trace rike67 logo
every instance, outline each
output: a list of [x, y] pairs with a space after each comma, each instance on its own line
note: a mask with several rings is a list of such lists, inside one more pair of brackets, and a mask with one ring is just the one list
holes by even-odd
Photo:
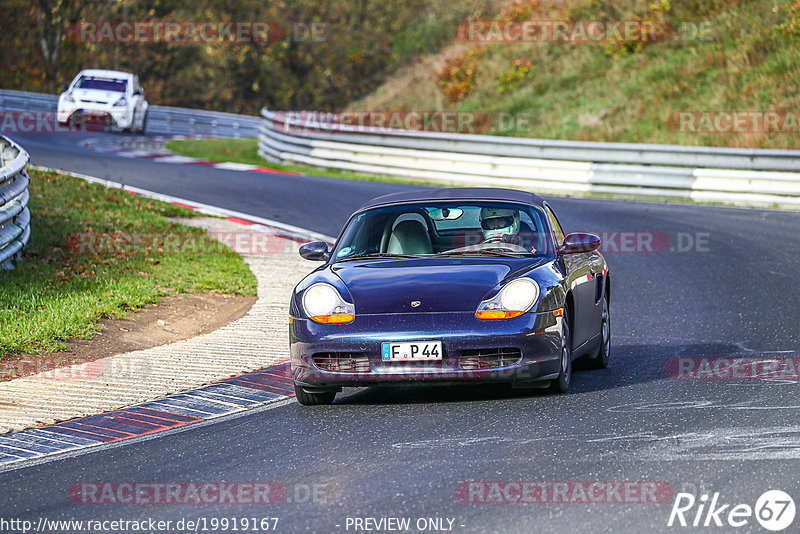
[[713, 527], [738, 528], [752, 524], [753, 517], [765, 529], [772, 531], [782, 531], [793, 523], [796, 512], [795, 503], [790, 495], [780, 490], [771, 490], [762, 494], [756, 501], [755, 506], [743, 503], [737, 504], [727, 503], [722, 500], [719, 493], [715, 492], [709, 500], [709, 494], [704, 494], [697, 498], [692, 493], [678, 493], [672, 507], [667, 526], [692, 527]]

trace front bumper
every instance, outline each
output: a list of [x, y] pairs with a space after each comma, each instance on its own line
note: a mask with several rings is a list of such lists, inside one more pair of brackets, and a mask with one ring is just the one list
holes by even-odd
[[[555, 378], [560, 370], [561, 340], [561, 319], [550, 312], [526, 314], [516, 318], [504, 320], [480, 320], [472, 313], [433, 313], [357, 316], [351, 324], [321, 324], [305, 319], [295, 319], [290, 326], [291, 373], [296, 383], [311, 389], [336, 389], [346, 386], [365, 386], [420, 383], [448, 384], [486, 382], [530, 383]], [[382, 360], [382, 342], [442, 341], [442, 360], [418, 362], [386, 362]], [[517, 364], [485, 369], [463, 369], [463, 359], [477, 350], [485, 351], [491, 349], [516, 349], [522, 354]], [[357, 372], [329, 371], [314, 365], [314, 355], [356, 354], [369, 360], [369, 370]]]
[[107, 120], [118, 128], [131, 128], [134, 114], [129, 111], [127, 107], [115, 107], [112, 105], [93, 105], [82, 103], [78, 103], [74, 105], [59, 105], [57, 113], [57, 120], [61, 123], [67, 123], [74, 115], [81, 114], [87, 117], [87, 120], [98, 119]]

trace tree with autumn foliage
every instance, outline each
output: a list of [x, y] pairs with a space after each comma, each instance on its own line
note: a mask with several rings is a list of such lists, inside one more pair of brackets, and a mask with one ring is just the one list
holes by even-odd
[[[339, 109], [379, 86], [394, 69], [421, 54], [435, 51], [454, 36], [458, 23], [466, 17], [483, 15], [496, 0], [457, 0], [447, 3], [436, 0], [261, 0], [174, 0], [169, 2], [161, 0], [2, 0], [4, 24], [4, 53], [0, 55], [0, 87], [55, 93], [82, 68], [110, 68], [138, 73], [151, 103], [249, 113], [255, 113], [263, 105], [276, 109]], [[286, 30], [286, 36], [276, 42], [198, 43], [104, 43], [82, 42], [69, 34], [69, 27], [82, 21], [279, 21]], [[323, 35], [310, 36], [309, 29], [313, 23], [324, 29]]]

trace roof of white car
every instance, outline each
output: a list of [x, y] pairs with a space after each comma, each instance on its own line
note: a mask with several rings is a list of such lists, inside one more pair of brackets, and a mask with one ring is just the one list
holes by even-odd
[[116, 78], [129, 78], [133, 76], [131, 73], [119, 71], [112, 70], [98, 69], [87, 69], [80, 72], [79, 75], [83, 75], [103, 77]]

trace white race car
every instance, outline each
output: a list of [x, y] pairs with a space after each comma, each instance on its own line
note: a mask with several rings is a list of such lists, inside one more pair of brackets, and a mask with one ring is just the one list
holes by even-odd
[[58, 123], [66, 124], [71, 121], [76, 122], [100, 122], [105, 126], [115, 126], [126, 131], [136, 131], [141, 134], [145, 132], [147, 124], [148, 106], [138, 76], [121, 71], [89, 69], [81, 71], [65, 89], [58, 99], [57, 117]]

